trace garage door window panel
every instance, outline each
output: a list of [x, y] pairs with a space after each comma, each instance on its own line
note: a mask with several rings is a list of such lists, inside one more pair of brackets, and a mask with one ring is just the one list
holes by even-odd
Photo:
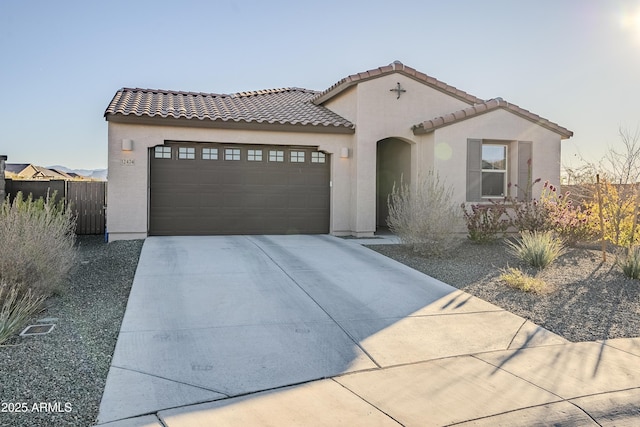
[[269, 153], [269, 162], [284, 162], [284, 151], [278, 150], [270, 150]]
[[205, 160], [218, 160], [218, 149], [216, 148], [203, 148], [202, 151], [202, 159]]
[[171, 147], [163, 146], [158, 146], [160, 147], [155, 147], [154, 153], [154, 157], [157, 159], [171, 159]]
[[225, 149], [225, 160], [228, 161], [240, 161], [241, 159], [241, 150], [238, 148], [229, 148]]
[[257, 150], [249, 149], [247, 152], [247, 159], [248, 161], [257, 162], [261, 162], [262, 160], [263, 155], [262, 150]]
[[195, 148], [193, 147], [179, 147], [178, 152], [178, 159], [185, 160], [195, 159]]
[[321, 152], [312, 152], [311, 155], [311, 163], [318, 163], [322, 164], [326, 163], [326, 157], [325, 153]]
[[290, 162], [293, 163], [304, 163], [305, 161], [305, 152], [303, 151], [291, 151], [290, 154]]

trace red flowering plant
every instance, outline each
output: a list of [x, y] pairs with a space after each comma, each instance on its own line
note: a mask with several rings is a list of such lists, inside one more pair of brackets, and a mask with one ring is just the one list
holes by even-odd
[[[510, 211], [511, 223], [519, 232], [528, 231], [532, 232], [545, 231], [549, 230], [549, 213], [543, 203], [530, 196], [534, 185], [540, 182], [540, 177], [526, 187], [523, 192], [521, 199], [516, 199], [511, 196], [508, 197], [506, 202], [513, 208]], [[517, 184], [513, 187], [519, 188]], [[546, 189], [547, 183], [544, 184]]]
[[464, 203], [461, 206], [468, 232], [469, 239], [478, 243], [485, 243], [493, 241], [504, 235], [510, 225], [510, 221], [507, 214], [507, 208], [504, 201], [497, 201], [491, 200], [489, 204], [472, 204], [469, 211]]
[[561, 193], [557, 187], [547, 181], [544, 182], [542, 191], [539, 199], [531, 198], [530, 193], [533, 186], [542, 180], [537, 178], [526, 190], [524, 200], [509, 199], [512, 208], [509, 212], [511, 217], [511, 224], [520, 232], [526, 231], [536, 232], [552, 231], [570, 245], [580, 241], [590, 240], [596, 237], [589, 221], [591, 211], [573, 203], [570, 197], [570, 192]]
[[547, 213], [547, 229], [553, 231], [568, 244], [574, 244], [579, 241], [587, 241], [596, 238], [597, 234], [593, 227], [590, 226], [591, 211], [573, 203], [570, 197], [571, 193], [568, 191], [563, 194], [558, 191], [557, 187], [545, 182], [540, 199], [543, 206]]

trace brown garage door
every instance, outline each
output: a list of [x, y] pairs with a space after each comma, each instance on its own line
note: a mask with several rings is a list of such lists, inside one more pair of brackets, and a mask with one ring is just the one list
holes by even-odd
[[169, 143], [150, 149], [150, 217], [149, 234], [156, 235], [276, 234], [320, 234], [329, 232], [329, 156], [308, 147], [210, 144], [196, 143]]

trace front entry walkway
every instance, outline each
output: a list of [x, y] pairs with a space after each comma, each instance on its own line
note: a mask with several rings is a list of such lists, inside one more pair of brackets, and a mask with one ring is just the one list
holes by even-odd
[[357, 241], [324, 236], [255, 236], [151, 237], [145, 241], [100, 407], [99, 422], [112, 426], [288, 425], [446, 425], [468, 422], [472, 425], [529, 425], [536, 421], [592, 425], [610, 419], [615, 422], [640, 417], [640, 340], [615, 340], [605, 343], [571, 343], [521, 318], [427, 276], [359, 245]]

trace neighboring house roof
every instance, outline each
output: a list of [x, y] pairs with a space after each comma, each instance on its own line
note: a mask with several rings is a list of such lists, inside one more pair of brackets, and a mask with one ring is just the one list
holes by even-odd
[[74, 177], [70, 174], [64, 171], [58, 169], [50, 168], [40, 168], [40, 169], [52, 172], [66, 179], [69, 179]]
[[484, 102], [483, 100], [456, 88], [403, 64], [399, 61], [395, 61], [391, 64], [348, 76], [342, 79], [327, 89], [319, 93], [312, 98], [312, 102], [319, 105], [323, 103], [352, 86], [367, 80], [394, 73], [399, 73], [407, 76], [458, 99], [471, 104]]
[[19, 164], [5, 163], [5, 171], [17, 174], [24, 170], [25, 169], [30, 165], [28, 164]]
[[350, 122], [327, 108], [313, 104], [310, 100], [318, 92], [299, 88], [272, 89], [249, 92], [244, 92], [228, 95], [223, 94], [184, 92], [144, 89], [123, 88], [117, 92], [105, 112], [107, 120], [117, 120], [126, 116], [179, 119], [183, 120], [232, 124], [236, 123], [280, 125], [289, 125], [316, 128], [329, 131], [333, 130], [348, 133], [353, 133], [355, 126]]
[[6, 163], [5, 172], [12, 175], [21, 178], [34, 179], [70, 179], [73, 177], [66, 173], [66, 172], [55, 169], [51, 169], [31, 164], [16, 164]]
[[439, 128], [453, 124], [500, 108], [509, 111], [534, 123], [561, 135], [562, 140], [573, 136], [573, 132], [559, 125], [537, 115], [514, 104], [509, 103], [500, 98], [495, 98], [449, 114], [431, 119], [418, 124], [412, 127], [414, 134], [425, 134], [433, 131]]

